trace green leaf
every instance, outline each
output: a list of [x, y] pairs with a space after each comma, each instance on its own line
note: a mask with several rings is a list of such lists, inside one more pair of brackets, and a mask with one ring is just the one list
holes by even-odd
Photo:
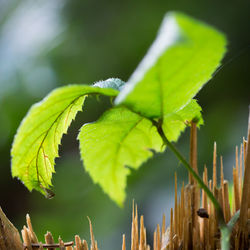
[[104, 81], [100, 81], [96, 82], [93, 86], [95, 87], [106, 88], [110, 88], [120, 91], [122, 90], [125, 84], [125, 82], [117, 78], [110, 78]]
[[[85, 168], [95, 182], [98, 183], [109, 196], [121, 206], [125, 198], [126, 179], [131, 170], [126, 166], [137, 169], [148, 159], [153, 156], [152, 151], [159, 152], [164, 150], [162, 139], [160, 137], [155, 126], [152, 126], [152, 121], [123, 107], [117, 107], [105, 112], [101, 118], [96, 122], [83, 125], [80, 131], [78, 138], [80, 142], [80, 149]], [[185, 107], [177, 112], [166, 115], [163, 120], [163, 129], [168, 139], [171, 141], [177, 140], [180, 134], [191, 121], [195, 120], [199, 127], [203, 122], [201, 115], [201, 109], [195, 100], [191, 100]]]
[[240, 210], [238, 210], [231, 218], [229, 222], [227, 224], [228, 229], [231, 233], [233, 229], [233, 228], [238, 220], [240, 215]]
[[129, 167], [136, 169], [140, 167], [140, 165], [153, 155], [152, 150], [159, 152], [162, 150], [162, 141], [154, 125], [153, 126], [151, 121], [125, 108], [119, 107], [105, 112], [101, 118], [96, 122], [83, 125], [80, 131], [78, 138], [80, 142], [80, 149], [85, 168], [95, 182], [100, 184], [104, 191], [115, 201], [121, 206], [125, 198], [125, 191], [127, 175], [130, 173]]
[[148, 118], [162, 118], [168, 114], [176, 112], [186, 106], [202, 87], [212, 76], [212, 74], [219, 65], [222, 58], [225, 52], [226, 40], [223, 34], [219, 32], [210, 26], [177, 12], [171, 12], [165, 17], [156, 39], [146, 55], [128, 81], [128, 82], [116, 99], [115, 103], [124, 105]]
[[[61, 141], [63, 134], [67, 132], [67, 130], [78, 111], [80, 111], [86, 97], [91, 94], [101, 94], [109, 96], [116, 96], [119, 92], [117, 91], [118, 85], [121, 86], [123, 82], [116, 79], [109, 79], [106, 81], [97, 83], [93, 86], [83, 85], [71, 85], [59, 88], [53, 91], [40, 102], [32, 106], [26, 116], [23, 120], [18, 130], [14, 140], [11, 153], [12, 157], [12, 176], [17, 177], [24, 183], [29, 190], [35, 189], [48, 196], [52, 195], [49, 189], [52, 184], [51, 179], [54, 172], [54, 162], [56, 157], [58, 157], [58, 147]], [[113, 88], [106, 88], [110, 86]]]
[[196, 100], [192, 99], [186, 106], [174, 113], [167, 113], [163, 118], [163, 122], [162, 126], [164, 133], [169, 141], [176, 141], [179, 137], [181, 132], [185, 130], [188, 124], [189, 125], [191, 121], [193, 121], [199, 126], [203, 124], [203, 121], [201, 113], [201, 107], [197, 104]]

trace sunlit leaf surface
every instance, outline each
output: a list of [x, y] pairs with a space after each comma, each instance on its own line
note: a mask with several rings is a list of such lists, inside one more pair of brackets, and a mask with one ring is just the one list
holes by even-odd
[[149, 118], [162, 118], [170, 113], [176, 112], [184, 107], [196, 94], [202, 87], [212, 76], [212, 74], [220, 64], [220, 62], [225, 52], [226, 40], [223, 34], [219, 32], [210, 26], [177, 12], [171, 12], [165, 16], [163, 22], [156, 39], [150, 48], [148, 52], [128, 81], [125, 87], [118, 96], [116, 100], [116, 104], [122, 104], [137, 112]]
[[162, 150], [162, 141], [156, 129], [149, 120], [124, 108], [114, 108], [104, 113], [104, 115], [96, 122], [83, 125], [79, 135], [81, 155], [84, 163], [85, 169], [88, 171], [94, 182], [99, 183], [105, 192], [115, 201], [120, 205], [121, 205], [124, 200], [125, 196], [126, 178], [130, 171], [129, 167], [136, 169], [145, 161], [153, 155], [151, 149], [158, 152]]
[[80, 147], [81, 155], [85, 168], [95, 182], [99, 184], [110, 197], [121, 206], [125, 198], [126, 180], [131, 168], [137, 169], [148, 159], [153, 156], [153, 151], [160, 152], [164, 149], [161, 138], [156, 129], [155, 123], [161, 124], [164, 132], [169, 141], [176, 141], [187, 125], [193, 120], [199, 125], [203, 123], [201, 112], [201, 108], [193, 98], [206, 82], [211, 78], [213, 73], [219, 65], [225, 51], [226, 41], [223, 34], [205, 24], [179, 13], [171, 12], [165, 17], [156, 39], [146, 55], [126, 84], [118, 79], [110, 79], [96, 83], [92, 86], [82, 85], [73, 85], [55, 90], [41, 102], [33, 106], [22, 123], [15, 138], [12, 151], [12, 175], [19, 177], [30, 190], [34, 188], [50, 196], [49, 188], [52, 184], [51, 180], [54, 169], [54, 160], [58, 155], [58, 148], [63, 134], [67, 132], [68, 127], [78, 111], [80, 111], [87, 95], [92, 94], [103, 94], [109, 96], [117, 96], [115, 103], [119, 106], [105, 112], [98, 121], [83, 125], [79, 134]]
[[[98, 82], [95, 86], [81, 85], [72, 85], [59, 88], [53, 91], [40, 102], [32, 106], [25, 118], [23, 120], [18, 130], [14, 140], [11, 153], [12, 157], [12, 173], [13, 177], [18, 177], [26, 186], [29, 190], [36, 189], [48, 196], [51, 196], [49, 189], [52, 184], [51, 180], [54, 169], [54, 161], [57, 156], [58, 158], [58, 147], [61, 141], [62, 135], [67, 132], [68, 128], [78, 112], [82, 109], [82, 106], [87, 95], [94, 94], [101, 94], [109, 96], [116, 96], [118, 92], [117, 90], [122, 83], [122, 81], [115, 79], [110, 79], [103, 82]], [[114, 88], [106, 88], [109, 86]]]
[[[125, 192], [127, 175], [131, 172], [129, 168], [137, 169], [147, 160], [153, 156], [153, 152], [160, 152], [164, 150], [163, 143], [155, 127], [150, 120], [123, 107], [118, 107], [105, 112], [103, 116], [96, 122], [83, 125], [79, 135], [81, 155], [86, 170], [88, 171], [94, 182], [98, 183], [109, 196], [121, 206], [125, 198]], [[199, 124], [202, 123], [201, 113], [201, 109], [194, 99], [185, 108], [168, 116], [164, 117], [163, 126], [164, 131], [170, 141], [175, 141], [188, 124], [195, 118]]]
[[182, 131], [184, 131], [187, 126], [191, 124], [189, 123], [192, 121], [196, 122], [198, 126], [204, 123], [203, 122], [203, 121], [201, 113], [201, 107], [197, 104], [196, 100], [191, 100], [187, 105], [178, 111], [176, 112], [171, 113], [167, 113], [163, 118], [163, 125], [162, 123], [163, 130], [165, 134], [169, 141], [176, 141], [179, 137]]

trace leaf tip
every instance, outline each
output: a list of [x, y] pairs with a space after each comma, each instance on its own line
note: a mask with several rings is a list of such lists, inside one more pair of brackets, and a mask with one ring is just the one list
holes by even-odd
[[41, 184], [40, 186], [43, 191], [43, 193], [47, 199], [52, 199], [55, 195], [55, 194], [51, 189], [43, 187]]

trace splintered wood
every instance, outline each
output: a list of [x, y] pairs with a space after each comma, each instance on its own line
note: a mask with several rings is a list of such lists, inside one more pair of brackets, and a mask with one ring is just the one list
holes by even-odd
[[22, 242], [18, 231], [14, 226], [8, 219], [0, 207], [0, 249], [3, 250], [11, 249], [15, 250], [18, 249], [22, 249]]
[[[175, 203], [174, 208], [170, 212], [170, 225], [166, 229], [165, 215], [163, 216], [162, 227], [158, 224], [153, 236], [153, 250], [175, 250], [182, 249], [187, 250], [191, 249], [198, 250], [202, 249], [207, 250], [220, 249], [220, 234], [216, 210], [204, 191], [199, 188], [195, 180], [189, 175], [189, 184], [184, 187], [184, 182], [182, 185], [179, 200], [177, 196], [177, 177], [175, 173]], [[235, 152], [235, 168], [233, 168], [233, 182], [231, 186], [224, 178], [223, 167], [223, 160], [220, 156], [220, 171], [218, 171], [217, 160], [217, 146], [214, 142], [212, 180], [208, 180], [208, 171], [205, 165], [203, 175], [203, 180], [220, 203], [223, 211], [225, 221], [229, 222], [233, 215], [241, 208], [240, 218], [234, 227], [231, 239], [231, 249], [243, 250], [249, 248], [250, 218], [250, 203], [249, 199], [250, 195], [250, 148], [248, 145], [250, 140], [249, 133], [247, 142], [244, 138], [240, 148], [240, 153], [237, 146]], [[137, 206], [133, 205], [131, 243], [131, 250], [148, 250], [150, 248], [146, 241], [146, 229], [144, 226], [144, 219], [142, 215], [139, 224], [138, 219], [138, 215]], [[197, 155], [196, 128], [193, 124], [191, 127], [191, 137], [190, 144], [191, 148], [190, 157], [190, 163], [195, 171], [198, 172], [197, 163]], [[123, 234], [123, 246], [122, 250], [126, 250], [125, 237]], [[217, 172], [220, 173], [220, 179], [217, 180]], [[243, 181], [243, 172], [245, 172], [244, 177], [244, 184]], [[140, 223], [140, 229], [137, 228]]]
[[[45, 235], [45, 242], [47, 243], [43, 244], [42, 242], [38, 242], [38, 240], [34, 231], [33, 230], [31, 222], [29, 215], [27, 215], [26, 218], [27, 228], [25, 225], [22, 230], [21, 233], [23, 240], [23, 246], [20, 248], [14, 248], [17, 249], [25, 249], [29, 250], [38, 249], [42, 249], [46, 248], [50, 250], [60, 249], [63, 250], [89, 250], [86, 240], [81, 240], [81, 238], [77, 235], [75, 235], [75, 241], [65, 242], [59, 237], [58, 242], [59, 243], [55, 243], [52, 234], [48, 231]], [[90, 229], [91, 243], [90, 250], [98, 250], [97, 242], [95, 241], [92, 227], [92, 223], [88, 217]]]

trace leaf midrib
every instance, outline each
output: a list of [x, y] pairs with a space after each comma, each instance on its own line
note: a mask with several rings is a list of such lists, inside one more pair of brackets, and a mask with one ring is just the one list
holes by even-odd
[[117, 183], [115, 174], [116, 173], [115, 169], [117, 162], [120, 150], [122, 146], [122, 144], [127, 137], [133, 129], [135, 129], [138, 124], [144, 119], [144, 117], [140, 117], [138, 121], [134, 124], [131, 127], [123, 136], [120, 141], [120, 143], [119, 143], [115, 152], [115, 156], [116, 156], [114, 159], [111, 169], [112, 169], [112, 178], [115, 184]]
[[[62, 114], [73, 104], [79, 99], [84, 96], [88, 94], [83, 94], [79, 96], [72, 101], [58, 116], [48, 129], [40, 145], [36, 154], [36, 163], [35, 168], [36, 166], [37, 178], [39, 184], [39, 178], [38, 161], [39, 153], [44, 142], [46, 138], [49, 133], [50, 130], [54, 125]], [[46, 183], [44, 180], [43, 181]]]

